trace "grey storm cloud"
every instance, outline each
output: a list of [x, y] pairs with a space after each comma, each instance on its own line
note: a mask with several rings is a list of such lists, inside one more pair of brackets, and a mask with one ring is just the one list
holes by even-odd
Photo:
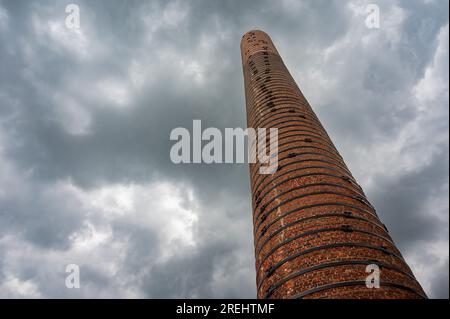
[[[0, 1], [0, 297], [112, 297], [125, 298], [218, 297], [253, 298], [256, 294], [248, 166], [244, 165], [174, 165], [170, 160], [170, 132], [177, 127], [191, 128], [193, 119], [201, 119], [204, 127], [246, 127], [244, 91], [239, 44], [243, 34], [252, 29], [262, 29], [271, 36], [289, 68], [349, 166], [365, 190], [429, 296], [448, 299], [448, 121], [448, 0], [370, 1], [296, 0], [270, 1], [70, 1], [79, 5], [81, 29], [72, 31], [64, 26], [66, 1]], [[65, 289], [65, 265], [72, 263], [81, 265], [81, 289]], [[367, 4], [376, 2], [381, 8], [381, 29], [368, 29], [365, 24]]]

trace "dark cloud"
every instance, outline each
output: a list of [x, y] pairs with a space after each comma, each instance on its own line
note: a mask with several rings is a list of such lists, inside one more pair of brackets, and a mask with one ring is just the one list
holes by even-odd
[[[381, 218], [387, 225], [391, 226], [391, 233], [394, 238], [403, 251], [414, 250], [418, 242], [427, 241], [439, 240], [443, 234], [441, 231], [448, 231], [448, 225], [442, 224], [448, 217], [448, 212], [444, 207], [432, 206], [433, 197], [442, 192], [442, 185], [446, 185], [449, 173], [448, 168], [448, 151], [437, 155], [435, 159], [427, 166], [418, 171], [403, 175], [396, 176], [395, 178], [384, 176], [378, 179], [378, 183], [375, 190], [373, 188], [371, 196], [373, 203], [378, 209]], [[423, 213], [433, 207], [433, 212]]]
[[[269, 32], [288, 66], [353, 171], [362, 184], [427, 291], [434, 297], [448, 297], [448, 272], [444, 280], [437, 279], [448, 259], [448, 70], [448, 1], [381, 1], [382, 28], [371, 31], [364, 26], [366, 2], [318, 1], [172, 1], [78, 1], [81, 11], [81, 30], [77, 33], [64, 27], [66, 1], [0, 1], [0, 62], [0, 258], [0, 296], [69, 297], [255, 297], [249, 180], [247, 165], [174, 165], [169, 158], [171, 129], [178, 127], [191, 128], [193, 119], [202, 119], [204, 127], [246, 127], [244, 96], [239, 44], [242, 35], [255, 27]], [[64, 265], [75, 262], [82, 267], [83, 289], [73, 292], [64, 287]], [[420, 252], [430, 247], [428, 258], [420, 258]], [[31, 270], [27, 264], [40, 265]]]
[[434, 272], [434, 277], [431, 282], [431, 293], [432, 293], [431, 297], [435, 298], [444, 299], [448, 299], [449, 297], [449, 272], [448, 274], [449, 265], [448, 260], [446, 263], [436, 270], [435, 274]]

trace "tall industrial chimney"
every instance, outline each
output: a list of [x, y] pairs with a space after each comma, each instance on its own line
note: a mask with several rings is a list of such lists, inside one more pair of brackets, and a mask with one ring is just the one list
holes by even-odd
[[[370, 203], [350, 172], [328, 135], [287, 69], [269, 36], [261, 31], [251, 31], [244, 35], [241, 42], [241, 48], [244, 77], [248, 128], [278, 128], [279, 164], [278, 171], [271, 175], [259, 174], [259, 163], [250, 165], [251, 181], [258, 298], [361, 298], [384, 299], [426, 298], [425, 294]], [[380, 268], [380, 287], [376, 289], [376, 272]], [[365, 281], [370, 274], [369, 285]]]

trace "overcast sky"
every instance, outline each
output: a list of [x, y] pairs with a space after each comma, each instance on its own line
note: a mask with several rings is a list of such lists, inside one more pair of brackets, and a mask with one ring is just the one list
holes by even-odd
[[[65, 8], [70, 1], [48, 1], [0, 0], [0, 297], [50, 297], [67, 298], [90, 297], [146, 298], [173, 297], [256, 297], [248, 166], [244, 165], [174, 165], [170, 160], [170, 131], [177, 127], [192, 128], [192, 119], [201, 119], [204, 127], [245, 127], [246, 121], [243, 81], [239, 44], [243, 34], [252, 29], [262, 29], [271, 36], [282, 57], [358, 181], [363, 188], [429, 296], [448, 298], [449, 193], [449, 33], [448, 0], [334, 1], [330, 0], [238, 1], [72, 1], [80, 7], [80, 30], [65, 27]], [[81, 267], [81, 289], [65, 288], [65, 266], [74, 263]], [[365, 7], [374, 2], [381, 8], [381, 29], [367, 29]]]

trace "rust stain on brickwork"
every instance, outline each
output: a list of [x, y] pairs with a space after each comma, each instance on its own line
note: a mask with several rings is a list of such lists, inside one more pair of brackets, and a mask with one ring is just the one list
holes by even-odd
[[[262, 31], [251, 31], [242, 36], [241, 49], [244, 76], [248, 127], [257, 128], [278, 128], [279, 158], [279, 169], [274, 175], [262, 175], [258, 172], [259, 164], [250, 164], [252, 196], [258, 298], [426, 298], [425, 294], [362, 190], [359, 186], [323, 127], [284, 64], [270, 37]], [[375, 289], [366, 288], [365, 280], [368, 275], [365, 271], [368, 264], [377, 264], [381, 269], [381, 288]]]

